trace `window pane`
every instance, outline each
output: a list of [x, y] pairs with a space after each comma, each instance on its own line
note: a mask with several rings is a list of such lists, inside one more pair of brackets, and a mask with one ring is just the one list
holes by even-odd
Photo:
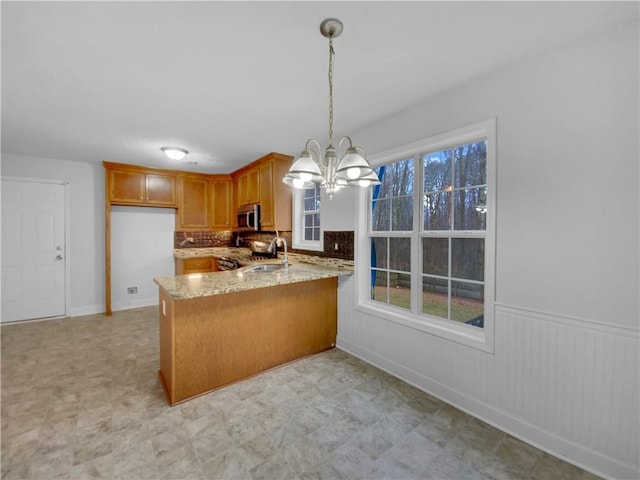
[[389, 269], [410, 272], [411, 268], [410, 262], [411, 256], [411, 238], [389, 238], [389, 257], [390, 255], [389, 264]]
[[423, 158], [424, 166], [424, 192], [435, 192], [445, 190], [452, 185], [451, 180], [451, 161], [452, 151], [442, 151], [425, 155]]
[[393, 204], [392, 229], [394, 231], [411, 231], [413, 228], [413, 197], [399, 197], [392, 200]]
[[313, 217], [314, 216], [306, 214], [308, 215], [305, 215], [305, 227], [308, 227], [313, 226]]
[[390, 198], [394, 196], [413, 195], [414, 165], [414, 159], [408, 159], [384, 166], [384, 168], [380, 167], [377, 171], [381, 184], [375, 191], [377, 194], [376, 198]]
[[411, 282], [409, 274], [389, 273], [389, 303], [396, 306], [408, 309], [411, 307], [411, 292], [410, 288]]
[[374, 270], [371, 272], [372, 278], [372, 288], [371, 299], [382, 302], [387, 304], [387, 292], [388, 294], [387, 281], [388, 277], [387, 272]]
[[452, 281], [451, 290], [451, 319], [456, 321], [465, 322], [477, 326], [481, 326], [483, 322], [484, 306], [484, 286], [482, 285], [456, 281]]
[[390, 231], [391, 221], [391, 200], [387, 199], [379, 200], [373, 202], [372, 207], [372, 231]]
[[443, 318], [448, 318], [448, 281], [444, 279], [435, 278], [424, 276], [422, 280], [422, 299], [423, 303], [422, 308], [423, 313]]
[[319, 241], [320, 237], [320, 229], [319, 227], [315, 227], [313, 230], [313, 240], [315, 241]]
[[305, 228], [304, 231], [304, 239], [309, 241], [313, 240], [313, 228]]
[[477, 188], [458, 190], [454, 192], [454, 200], [455, 204], [454, 211], [454, 230], [486, 230], [486, 187]]
[[316, 205], [317, 201], [315, 197], [311, 198], [305, 198], [304, 203], [304, 207], [305, 211], [314, 211], [318, 209]]
[[468, 238], [452, 238], [452, 277], [480, 281], [484, 281], [484, 239]]
[[487, 141], [482, 141], [457, 147], [454, 151], [454, 162], [455, 182], [454, 186], [455, 188], [486, 184], [486, 151]]
[[423, 206], [424, 218], [424, 230], [451, 230], [451, 192], [441, 192], [437, 193], [425, 194]]
[[387, 268], [387, 238], [375, 237], [371, 239], [371, 267], [383, 268]]
[[444, 276], [448, 276], [448, 260], [449, 240], [446, 238], [423, 238], [423, 273], [428, 274]]

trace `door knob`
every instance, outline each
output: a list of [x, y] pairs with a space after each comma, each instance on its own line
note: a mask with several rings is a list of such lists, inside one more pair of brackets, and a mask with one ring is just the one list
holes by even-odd
[[56, 260], [62, 260], [63, 258], [63, 256], [61, 255], [57, 255], [56, 258]]

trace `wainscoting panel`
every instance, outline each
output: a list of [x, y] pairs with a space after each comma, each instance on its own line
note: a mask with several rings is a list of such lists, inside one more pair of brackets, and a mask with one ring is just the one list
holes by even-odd
[[612, 478], [638, 478], [639, 426], [639, 339], [638, 330], [529, 310], [507, 305], [497, 305], [495, 313], [495, 350], [492, 354], [394, 323], [356, 309], [355, 277], [341, 280], [339, 288], [338, 346], [351, 353], [540, 448], [598, 474]]

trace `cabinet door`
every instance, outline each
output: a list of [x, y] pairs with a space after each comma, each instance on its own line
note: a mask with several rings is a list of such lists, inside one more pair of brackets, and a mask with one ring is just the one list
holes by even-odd
[[147, 204], [172, 206], [176, 206], [176, 193], [175, 176], [158, 174], [146, 174], [146, 196], [145, 200]]
[[109, 170], [109, 197], [110, 201], [116, 203], [139, 204], [143, 204], [145, 199], [145, 174], [142, 172], [123, 170]]
[[231, 180], [225, 179], [219, 179], [210, 181], [211, 197], [212, 201], [211, 210], [211, 228], [222, 228], [229, 229], [232, 225], [232, 221]]
[[274, 229], [274, 203], [273, 180], [273, 170], [271, 161], [259, 166], [260, 199], [261, 215], [261, 229], [265, 230]]
[[259, 176], [259, 168], [254, 168], [241, 174], [238, 178], [238, 205], [243, 205], [257, 203], [260, 201]]
[[209, 182], [207, 177], [190, 177], [186, 176], [180, 178], [180, 183], [178, 209], [178, 223], [176, 227], [178, 230], [201, 229], [206, 230], [209, 226], [209, 197], [208, 186]]
[[247, 191], [248, 203], [256, 203], [260, 201], [260, 194], [259, 173], [259, 169], [255, 168], [248, 172]]
[[209, 258], [196, 258], [176, 259], [176, 275], [199, 273], [208, 273], [217, 271], [217, 260], [214, 258], [207, 257]]

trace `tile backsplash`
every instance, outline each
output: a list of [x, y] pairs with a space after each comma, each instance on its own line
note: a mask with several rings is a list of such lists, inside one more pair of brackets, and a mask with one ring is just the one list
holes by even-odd
[[217, 231], [213, 232], [203, 231], [180, 231], [178, 232], [174, 232], [174, 248], [187, 248], [210, 247], [227, 247], [231, 245], [231, 237], [234, 232], [228, 231]]
[[[268, 243], [273, 239], [275, 232], [243, 232], [221, 231], [212, 232], [202, 231], [182, 232], [174, 232], [174, 248], [224, 247], [247, 247], [249, 241], [260, 241]], [[314, 256], [338, 258], [348, 260], [354, 260], [354, 231], [325, 231], [323, 239], [324, 252], [290, 248], [290, 252]], [[292, 240], [292, 232], [284, 231], [278, 233], [285, 239], [290, 247]], [[241, 240], [238, 242], [238, 235]]]
[[353, 260], [354, 258], [354, 231], [325, 231], [323, 241], [324, 251], [322, 256]]

